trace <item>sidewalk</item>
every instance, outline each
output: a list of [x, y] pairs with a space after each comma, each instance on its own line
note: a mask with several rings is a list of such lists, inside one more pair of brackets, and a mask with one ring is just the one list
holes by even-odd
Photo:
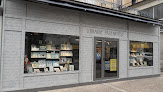
[[99, 84], [87, 85], [72, 87], [67, 88], [63, 88], [59, 89], [60, 88], [54, 89], [56, 88], [46, 89], [40, 89], [45, 91], [39, 91], [39, 89], [35, 90], [36, 89], [32, 90], [24, 90], [24, 92], [163, 92], [163, 74], [159, 76], [161, 77], [155, 77], [139, 79], [129, 80], [120, 81], [104, 83]]
[[66, 88], [54, 90], [40, 91], [38, 92], [163, 92], [163, 75], [159, 76], [161, 77], [146, 78], [142, 79], [130, 80], [122, 81], [114, 82], [106, 83], [91, 85], [82, 86], [70, 88]]

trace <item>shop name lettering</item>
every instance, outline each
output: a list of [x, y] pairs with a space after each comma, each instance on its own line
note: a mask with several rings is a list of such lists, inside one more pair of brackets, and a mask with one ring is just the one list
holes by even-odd
[[118, 32], [114, 31], [104, 30], [92, 29], [90, 29], [86, 32], [89, 34], [103, 35], [107, 35], [116, 36], [122, 37], [123, 36], [123, 32]]

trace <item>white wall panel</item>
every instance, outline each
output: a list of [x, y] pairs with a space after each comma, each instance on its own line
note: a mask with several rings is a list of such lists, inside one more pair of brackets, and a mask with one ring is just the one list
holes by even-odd
[[2, 80], [3, 85], [3, 89], [13, 89], [11, 88], [17, 89], [19, 88], [20, 70], [20, 58], [21, 58], [20, 56], [21, 52], [20, 54], [21, 46], [21, 32], [11, 31], [5, 31], [5, 35], [3, 36], [5, 36], [4, 40], [5, 38], [4, 45], [3, 66], [3, 76], [2, 74], [3, 82]]
[[128, 61], [128, 42], [126, 41], [121, 41], [120, 39], [119, 44], [119, 78], [127, 78], [128, 74], [127, 76], [128, 68], [128, 64], [129, 66]]
[[26, 3], [22, 0], [6, 0], [6, 6], [5, 4], [6, 8], [6, 14], [8, 15], [15, 16], [24, 17], [26, 14]]
[[39, 76], [34, 76], [24, 77], [24, 88], [34, 88], [45, 87], [56, 86], [63, 85], [72, 84], [79, 83], [78, 78], [78, 76], [79, 78], [78, 73], [70, 74], [65, 73], [67, 74], [60, 74], [58, 75], [54, 73], [54, 75], [47, 75], [43, 76], [45, 75]]
[[79, 81], [80, 83], [85, 82], [89, 82], [93, 81], [93, 75], [92, 77], [93, 73], [93, 56], [94, 58], [93, 49], [94, 45], [93, 44], [93, 40], [92, 38], [82, 37], [80, 39], [81, 43], [80, 41], [80, 56], [79, 69], [80, 73], [79, 74]]

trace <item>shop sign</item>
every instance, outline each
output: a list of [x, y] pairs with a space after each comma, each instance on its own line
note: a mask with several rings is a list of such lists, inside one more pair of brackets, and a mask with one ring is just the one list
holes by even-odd
[[117, 59], [110, 59], [110, 71], [117, 71]]
[[87, 30], [87, 34], [98, 35], [105, 35], [114, 36], [123, 37], [124, 33], [125, 32], [114, 31], [101, 29], [94, 29], [92, 28]]

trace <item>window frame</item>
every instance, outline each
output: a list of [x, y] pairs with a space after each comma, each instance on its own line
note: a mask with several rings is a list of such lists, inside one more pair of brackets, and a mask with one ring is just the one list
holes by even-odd
[[[74, 74], [79, 73], [80, 67], [80, 45], [81, 41], [80, 37], [81, 39], [80, 35], [72, 35], [68, 34], [70, 35], [64, 34], [59, 34], [55, 33], [57, 34], [52, 33], [40, 32], [29, 31], [25, 31], [24, 33], [24, 37], [23, 50], [24, 51], [23, 56], [23, 76], [27, 77], [30, 76], [34, 76], [47, 75], [60, 74], [58, 75], [63, 74]], [[26, 47], [25, 45], [26, 43], [26, 33], [31, 33], [46, 34], [55, 35], [68, 36], [72, 36], [80, 38], [79, 39], [79, 44], [78, 42], [79, 50], [79, 55], [78, 59], [79, 57], [78, 66], [79, 67], [78, 70], [75, 70], [75, 67], [74, 70], [75, 71], [64, 71], [60, 72], [62, 71], [58, 72], [53, 72], [55, 71], [51, 72], [47, 72], [33, 73], [35, 72], [31, 73], [24, 73], [24, 67], [25, 55], [26, 49], [25, 51]]]
[[[153, 60], [154, 54], [153, 55], [154, 49], [154, 47], [153, 49], [154, 45], [154, 42], [147, 41], [133, 40], [129, 40], [128, 49], [128, 69], [142, 68], [153, 68], [154, 66], [154, 58]], [[148, 43], [152, 43], [152, 66], [143, 66], [137, 67], [139, 66], [134, 67], [130, 66], [130, 46], [131, 42], [141, 42], [146, 43], [144, 42]]]

